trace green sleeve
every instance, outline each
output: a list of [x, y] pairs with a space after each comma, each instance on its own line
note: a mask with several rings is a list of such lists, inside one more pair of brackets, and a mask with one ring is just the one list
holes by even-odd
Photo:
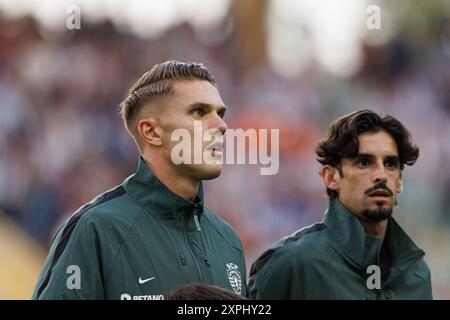
[[104, 293], [103, 274], [99, 240], [97, 228], [83, 216], [77, 221], [68, 222], [64, 227], [60, 229], [53, 241], [47, 258], [45, 262], [33, 294], [33, 299], [105, 299]]

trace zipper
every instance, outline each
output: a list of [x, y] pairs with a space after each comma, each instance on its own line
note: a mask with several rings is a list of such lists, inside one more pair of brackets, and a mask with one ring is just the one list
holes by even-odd
[[[203, 270], [208, 274], [207, 278], [209, 279], [210, 283], [213, 283], [213, 276], [211, 268], [211, 265], [206, 254], [207, 253], [200, 253], [200, 256], [206, 266], [206, 270]], [[201, 208], [201, 206], [197, 204], [196, 203], [193, 212], [193, 216], [196, 227], [198, 232], [202, 231], [199, 221], [198, 215]], [[204, 233], [200, 235], [204, 247], [205, 240], [204, 237]]]
[[211, 269], [211, 265], [208, 259], [208, 257], [204, 254], [202, 254], [202, 259], [203, 259], [206, 266], [207, 266], [207, 271], [209, 272], [207, 272], [210, 283], [211, 283], [215, 282], [213, 280], [212, 270]]
[[202, 257], [204, 260], [205, 264], [209, 267], [210, 267], [210, 264], [208, 259], [204, 254]]
[[202, 280], [202, 273], [197, 259], [194, 252], [193, 251], [187, 235], [188, 229], [187, 231], [188, 223], [189, 219], [185, 219], [184, 226], [184, 234], [185, 242], [187, 246], [189, 252], [192, 257], [200, 280]]
[[202, 231], [199, 221], [198, 214], [200, 210], [200, 204], [195, 204], [194, 207], [193, 212], [193, 216], [197, 231], [200, 232]]
[[193, 218], [194, 216], [194, 221], [198, 232], [201, 232], [202, 231], [200, 226], [197, 213], [194, 213]]
[[185, 256], [181, 253], [179, 255], [180, 261], [183, 267], [182, 267], [184, 271], [187, 281], [187, 282], [191, 282], [190, 281], [187, 265], [187, 260]]
[[[186, 245], [187, 243], [188, 250], [192, 257], [198, 273], [199, 277], [201, 281], [206, 280], [205, 271], [208, 275], [208, 279], [212, 284], [213, 280], [210, 262], [205, 254], [201, 253], [197, 256], [188, 238], [188, 225], [189, 219], [185, 219], [184, 226], [184, 234]], [[201, 226], [199, 222], [198, 213], [199, 213], [200, 205], [195, 204], [193, 211], [193, 218], [197, 232], [201, 232], [202, 230]], [[200, 266], [200, 262], [198, 258], [201, 258], [206, 267], [206, 270]], [[199, 236], [203, 239], [203, 235]]]

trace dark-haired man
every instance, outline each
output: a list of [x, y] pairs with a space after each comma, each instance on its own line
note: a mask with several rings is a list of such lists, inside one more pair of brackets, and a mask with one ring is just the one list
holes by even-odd
[[[201, 181], [215, 178], [220, 175], [223, 138], [227, 126], [223, 119], [226, 109], [216, 86], [214, 78], [202, 64], [170, 61], [156, 65], [143, 75], [131, 88], [128, 95], [121, 105], [121, 111], [125, 126], [137, 144], [140, 154], [137, 172], [117, 187], [99, 196], [81, 208], [64, 223], [55, 236], [33, 295], [33, 299], [119, 299], [136, 300], [163, 299], [165, 294], [182, 285], [193, 282], [208, 283], [230, 289], [239, 294], [246, 295], [244, 255], [239, 238], [228, 224], [204, 207], [204, 202]], [[188, 154], [187, 161], [172, 158], [178, 154], [172, 152], [177, 142], [172, 133], [179, 129], [195, 138], [195, 123], [200, 123], [203, 129], [217, 139], [193, 143], [200, 148], [183, 150]]]
[[316, 150], [317, 159], [322, 165], [320, 173], [326, 187], [329, 203], [324, 220], [282, 239], [272, 248], [261, 255], [251, 268], [249, 287], [250, 297], [259, 299], [432, 299], [430, 272], [423, 258], [424, 252], [418, 248], [391, 216], [397, 195], [402, 191], [402, 171], [405, 165], [413, 165], [418, 157], [419, 149], [411, 140], [410, 134], [398, 120], [391, 116], [381, 116], [369, 110], [360, 110], [344, 116], [333, 122], [325, 136], [319, 143]]

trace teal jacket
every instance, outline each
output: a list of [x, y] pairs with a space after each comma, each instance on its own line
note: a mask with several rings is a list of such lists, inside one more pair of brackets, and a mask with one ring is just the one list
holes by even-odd
[[432, 293], [429, 269], [423, 258], [424, 252], [418, 248], [400, 227], [393, 218], [390, 218], [386, 239], [391, 261], [389, 271], [384, 280], [379, 282], [382, 286], [373, 287], [374, 271], [367, 268], [372, 265], [380, 266], [380, 239], [366, 234], [359, 220], [352, 214], [337, 200], [331, 200], [323, 221], [300, 230], [291, 235], [280, 240], [274, 247], [263, 253], [251, 267], [249, 283], [249, 297], [255, 299], [432, 299]]
[[191, 202], [173, 193], [150, 171], [144, 161], [140, 159], [137, 172], [117, 187], [99, 196], [73, 214], [61, 227], [54, 238], [33, 294], [33, 299], [132, 299], [136, 300], [159, 299], [179, 286], [194, 282], [210, 283], [232, 290], [246, 296], [246, 271], [242, 245], [237, 235], [228, 224], [203, 206], [203, 193], [201, 185], [196, 201]]

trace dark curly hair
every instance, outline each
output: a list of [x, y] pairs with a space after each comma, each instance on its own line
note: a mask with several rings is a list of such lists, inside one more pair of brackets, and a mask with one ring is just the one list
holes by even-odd
[[[359, 147], [358, 140], [358, 136], [364, 132], [374, 132], [385, 131], [391, 135], [396, 143], [399, 154], [400, 170], [403, 170], [405, 164], [410, 166], [415, 163], [419, 155], [419, 147], [412, 142], [411, 135], [399, 120], [389, 115], [385, 115], [381, 116], [371, 110], [363, 109], [343, 116], [335, 120], [331, 125], [323, 138], [319, 141], [315, 151], [317, 161], [323, 165], [330, 165], [339, 169], [339, 172], [342, 177], [341, 160], [344, 158], [354, 159], [358, 154]], [[338, 196], [337, 191], [333, 190], [327, 188], [327, 195], [331, 198], [335, 198]]]
[[247, 300], [247, 298], [243, 297], [231, 290], [216, 286], [211, 284], [201, 283], [191, 283], [179, 287], [165, 296], [166, 300]]

